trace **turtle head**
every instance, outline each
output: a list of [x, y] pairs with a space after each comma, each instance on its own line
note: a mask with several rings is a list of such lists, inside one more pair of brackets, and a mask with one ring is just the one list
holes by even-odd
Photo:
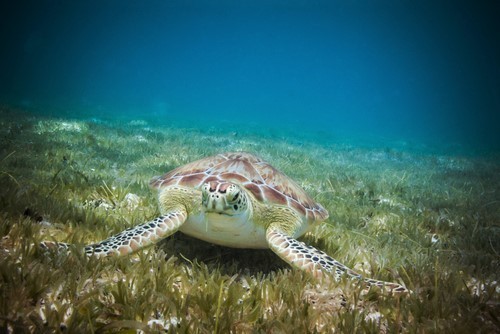
[[240, 186], [230, 182], [224, 181], [210, 181], [202, 185], [202, 204], [206, 212], [218, 213], [228, 215], [235, 215], [240, 214], [246, 211], [248, 206], [248, 198], [245, 190], [243, 190]]

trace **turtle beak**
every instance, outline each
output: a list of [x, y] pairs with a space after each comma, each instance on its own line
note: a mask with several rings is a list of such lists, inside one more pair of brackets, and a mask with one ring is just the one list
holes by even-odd
[[231, 211], [229, 207], [226, 203], [226, 202], [225, 198], [214, 199], [210, 198], [208, 201], [207, 205], [205, 206], [207, 214], [208, 213], [216, 213], [226, 215], [231, 215], [230, 213]]

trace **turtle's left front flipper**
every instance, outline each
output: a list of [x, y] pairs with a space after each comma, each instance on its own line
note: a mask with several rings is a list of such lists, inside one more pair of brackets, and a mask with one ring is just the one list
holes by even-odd
[[[104, 257], [109, 256], [117, 256], [126, 255], [147, 247], [176, 232], [185, 221], [187, 217], [187, 211], [180, 209], [171, 211], [167, 214], [159, 217], [153, 220], [128, 229], [107, 239], [97, 243], [85, 246], [85, 253], [90, 256]], [[56, 248], [60, 251], [69, 249], [69, 245], [64, 243], [42, 242], [42, 248]]]
[[316, 277], [321, 277], [325, 272], [334, 274], [335, 279], [339, 281], [342, 276], [347, 275], [352, 278], [365, 281], [369, 286], [374, 285], [395, 292], [407, 292], [408, 290], [400, 284], [365, 278], [351, 269], [331, 257], [325, 253], [315, 248], [297, 240], [285, 233], [280, 229], [271, 225], [266, 232], [266, 237], [270, 248], [281, 258], [292, 266], [312, 273]]

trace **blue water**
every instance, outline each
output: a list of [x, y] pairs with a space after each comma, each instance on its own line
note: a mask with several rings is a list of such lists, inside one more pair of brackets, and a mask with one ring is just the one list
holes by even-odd
[[186, 1], [40, 1], [4, 1], [0, 6], [1, 41], [0, 68], [0, 103], [42, 114], [116, 118], [145, 118], [159, 123], [206, 128], [248, 128], [266, 131], [284, 131], [290, 136], [307, 133], [327, 138], [365, 137], [428, 143], [458, 144], [477, 149], [498, 150], [500, 145], [500, 5], [498, 1]]

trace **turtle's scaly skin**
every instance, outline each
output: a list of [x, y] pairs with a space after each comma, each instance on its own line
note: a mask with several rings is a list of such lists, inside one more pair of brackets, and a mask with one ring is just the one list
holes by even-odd
[[[303, 189], [285, 175], [261, 159], [249, 153], [238, 152], [221, 154], [196, 161], [173, 170], [163, 176], [152, 180], [151, 185], [158, 190], [162, 216], [122, 232], [103, 241], [85, 247], [86, 254], [96, 256], [126, 255], [148, 246], [176, 232], [180, 231], [197, 238], [224, 246], [240, 248], [269, 248], [285, 261], [294, 267], [307, 271], [318, 277], [327, 273], [338, 279], [345, 275], [395, 292], [405, 292], [409, 290], [399, 284], [364, 278], [360, 275], [323, 252], [296, 239], [324, 220], [328, 218], [328, 212], [305, 193]], [[41, 245], [50, 248], [69, 249], [67, 244], [46, 242]]]

